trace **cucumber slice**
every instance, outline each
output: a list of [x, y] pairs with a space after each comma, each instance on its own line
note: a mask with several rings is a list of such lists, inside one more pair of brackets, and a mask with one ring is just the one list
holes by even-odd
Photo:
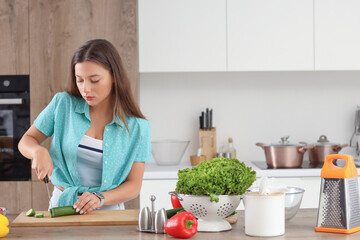
[[28, 217], [33, 216], [35, 215], [35, 213], [34, 209], [31, 209], [26, 212], [26, 216], [30, 216]]
[[36, 215], [35, 213], [35, 218], [43, 218], [44, 217], [44, 213], [37, 213]]
[[51, 217], [56, 217], [68, 215], [73, 215], [80, 214], [72, 207], [74, 206], [63, 206], [65, 207], [61, 207], [51, 208], [50, 211]]

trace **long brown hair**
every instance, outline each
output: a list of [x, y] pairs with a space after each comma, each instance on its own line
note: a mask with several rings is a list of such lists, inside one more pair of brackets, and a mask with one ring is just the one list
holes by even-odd
[[104, 67], [110, 72], [114, 80], [112, 92], [114, 96], [114, 120], [118, 125], [116, 117], [117, 115], [124, 123], [128, 131], [129, 131], [128, 125], [126, 120], [126, 116], [141, 118], [145, 119], [134, 99], [133, 93], [132, 93], [129, 79], [127, 75], [120, 56], [116, 49], [109, 41], [102, 39], [96, 39], [94, 40], [90, 40], [86, 42], [76, 50], [72, 58], [71, 65], [71, 75], [68, 83], [67, 92], [71, 95], [78, 97], [82, 97], [76, 84], [75, 71], [75, 64], [87, 61], [92, 61], [102, 65]]

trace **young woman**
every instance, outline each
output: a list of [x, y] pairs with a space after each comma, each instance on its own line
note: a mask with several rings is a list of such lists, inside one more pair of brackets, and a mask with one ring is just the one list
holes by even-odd
[[[67, 92], [57, 93], [49, 104], [39, 115], [19, 143], [19, 150], [26, 157], [32, 160], [32, 167], [41, 181], [48, 175], [55, 187], [51, 200], [51, 207], [72, 205], [81, 214], [89, 213], [95, 209], [124, 209], [123, 202], [127, 201], [136, 197], [140, 191], [146, 161], [151, 161], [151, 147], [150, 126], [134, 101], [129, 82], [119, 55], [114, 46], [106, 40], [96, 39], [84, 43], [74, 54], [71, 64], [71, 75]], [[49, 151], [40, 145], [46, 138], [52, 136], [52, 141]]]

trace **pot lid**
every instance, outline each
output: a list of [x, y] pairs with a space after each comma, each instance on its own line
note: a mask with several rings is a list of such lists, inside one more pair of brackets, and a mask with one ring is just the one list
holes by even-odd
[[266, 146], [270, 146], [285, 147], [290, 146], [303, 146], [307, 144], [301, 143], [292, 143], [288, 141], [289, 137], [290, 136], [285, 136], [280, 138], [281, 140], [277, 143], [273, 143]]
[[333, 143], [329, 141], [325, 135], [321, 135], [316, 143], [313, 143], [313, 145], [317, 146], [321, 146], [336, 145], [340, 145], [337, 143]]

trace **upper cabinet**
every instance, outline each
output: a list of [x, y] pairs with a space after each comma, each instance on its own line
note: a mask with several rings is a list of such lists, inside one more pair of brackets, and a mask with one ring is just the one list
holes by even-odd
[[28, 1], [18, 0], [5, 1], [1, 0], [0, 5], [0, 75], [29, 74], [29, 36]]
[[226, 71], [226, 1], [222, 0], [174, 0], [170, 1], [166, 0], [138, 0], [139, 26], [139, 53], [140, 51], [139, 64], [140, 72], [181, 72], [204, 71]]
[[315, 70], [360, 70], [360, 16], [359, 12], [360, 8], [360, 1], [356, 0], [314, 0], [315, 14]]
[[310, 70], [314, 70], [313, 21], [313, 0], [227, 0], [227, 25], [228, 29], [227, 33], [228, 45], [228, 71], [245, 71]]
[[356, 0], [199, 0], [195, 1], [187, 0], [139, 0], [139, 38], [140, 72], [171, 72], [214, 71], [303, 71], [326, 70], [360, 70], [360, 1]]

